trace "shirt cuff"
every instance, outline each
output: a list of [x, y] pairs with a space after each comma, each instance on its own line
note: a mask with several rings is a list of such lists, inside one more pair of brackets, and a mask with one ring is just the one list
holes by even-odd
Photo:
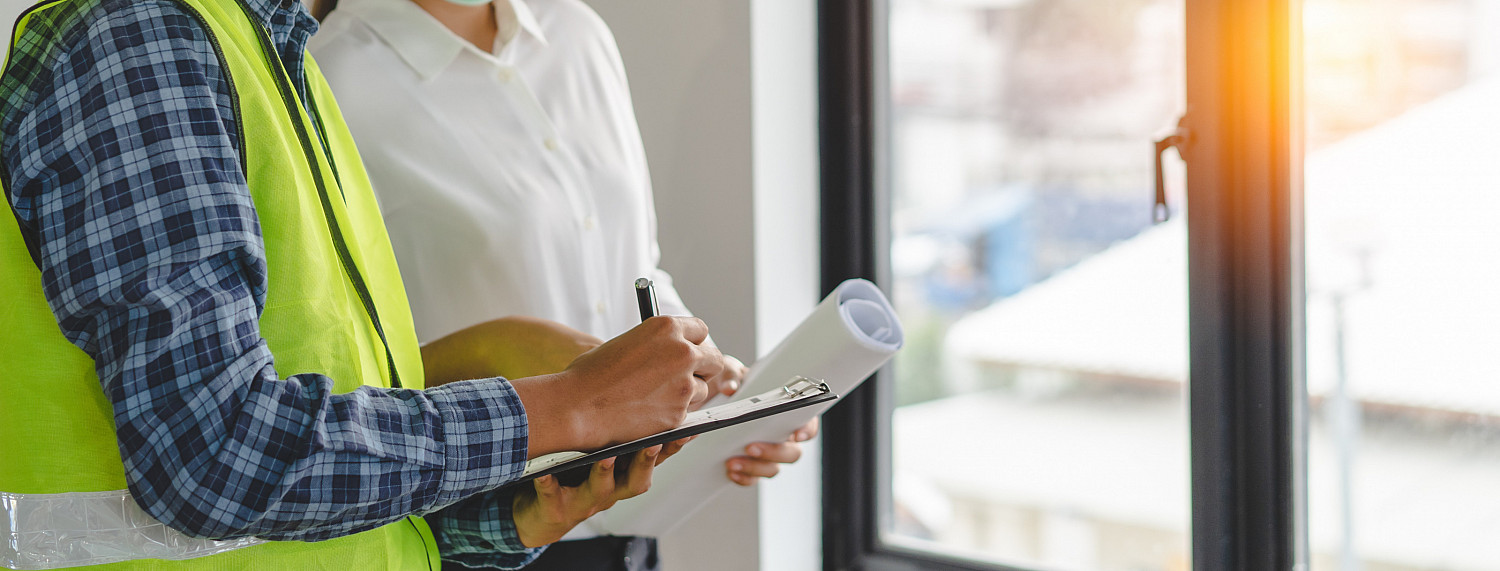
[[446, 460], [442, 488], [434, 505], [445, 506], [518, 479], [524, 471], [528, 452], [528, 424], [524, 406], [511, 384], [503, 378], [455, 382], [424, 391], [442, 417]]
[[546, 547], [528, 548], [522, 544], [514, 521], [513, 506], [517, 485], [473, 497], [428, 517], [433, 527], [443, 561], [475, 568], [519, 569], [532, 562], [544, 551]]

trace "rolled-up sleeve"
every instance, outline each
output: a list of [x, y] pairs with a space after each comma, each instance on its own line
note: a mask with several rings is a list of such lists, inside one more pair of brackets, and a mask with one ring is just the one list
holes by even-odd
[[433, 529], [444, 561], [477, 568], [519, 569], [536, 559], [546, 547], [526, 548], [519, 538], [512, 511], [517, 485], [467, 499], [427, 517]]

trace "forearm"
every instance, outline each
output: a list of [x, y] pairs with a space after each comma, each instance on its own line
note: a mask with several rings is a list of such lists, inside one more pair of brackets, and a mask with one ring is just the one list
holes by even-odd
[[421, 352], [427, 387], [436, 387], [450, 382], [495, 377], [521, 378], [528, 375], [517, 375], [515, 363], [518, 359], [516, 352], [524, 349], [518, 342], [508, 319], [501, 319], [476, 325], [421, 346]]
[[584, 333], [554, 322], [526, 316], [510, 316], [474, 325], [424, 345], [421, 349], [427, 387], [435, 387], [452, 381], [498, 377], [517, 379], [561, 372], [577, 356], [599, 345], [601, 341]]
[[[332, 394], [333, 380], [315, 374], [277, 380], [256, 350], [214, 377], [172, 390], [157, 384], [152, 390], [172, 393], [136, 411], [123, 401], [115, 405], [126, 475], [138, 503], [156, 518], [191, 535], [217, 538], [253, 536], [282, 540], [322, 540], [374, 528], [413, 513], [428, 512], [516, 478], [525, 465], [526, 417], [515, 395], [502, 380], [460, 383], [429, 391], [395, 390], [362, 387], [350, 393]], [[240, 371], [253, 371], [253, 379], [237, 379]]]

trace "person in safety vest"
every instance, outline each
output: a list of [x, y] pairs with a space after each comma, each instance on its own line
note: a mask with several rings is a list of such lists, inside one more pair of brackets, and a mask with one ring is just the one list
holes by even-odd
[[[318, 26], [300, 2], [272, 0], [45, 0], [18, 19], [0, 82], [0, 179], [8, 207], [0, 210], [0, 527], [0, 568], [211, 569], [436, 569], [443, 553], [477, 565], [519, 568], [584, 518], [648, 487], [652, 467], [682, 444], [644, 450], [618, 480], [608, 460], [579, 488], [511, 486], [530, 458], [561, 451], [597, 448], [673, 427], [710, 392], [704, 380], [723, 373], [724, 357], [705, 342], [708, 328], [695, 318], [656, 317], [583, 354], [559, 372], [509, 380], [493, 377], [429, 386], [414, 328], [398, 269], [365, 172], [329, 88], [303, 45]], [[445, 340], [444, 365], [482, 372], [533, 371], [577, 349], [581, 333], [545, 321], [515, 320], [464, 330]]]

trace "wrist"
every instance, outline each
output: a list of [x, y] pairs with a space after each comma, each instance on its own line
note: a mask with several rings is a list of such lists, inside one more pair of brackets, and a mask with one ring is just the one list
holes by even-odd
[[557, 397], [558, 403], [552, 412], [557, 420], [556, 429], [561, 440], [559, 451], [590, 451], [605, 447], [608, 438], [601, 433], [597, 419], [588, 406], [593, 395], [583, 394], [580, 390], [584, 385], [578, 381], [574, 372], [566, 370], [547, 376], [550, 380], [549, 394]]
[[587, 413], [579, 404], [587, 400], [573, 394], [570, 388], [578, 383], [571, 383], [571, 373], [565, 372], [519, 379], [512, 382], [526, 412], [528, 424], [528, 459], [556, 452], [593, 450], [598, 437], [589, 430], [594, 424], [586, 421]]

